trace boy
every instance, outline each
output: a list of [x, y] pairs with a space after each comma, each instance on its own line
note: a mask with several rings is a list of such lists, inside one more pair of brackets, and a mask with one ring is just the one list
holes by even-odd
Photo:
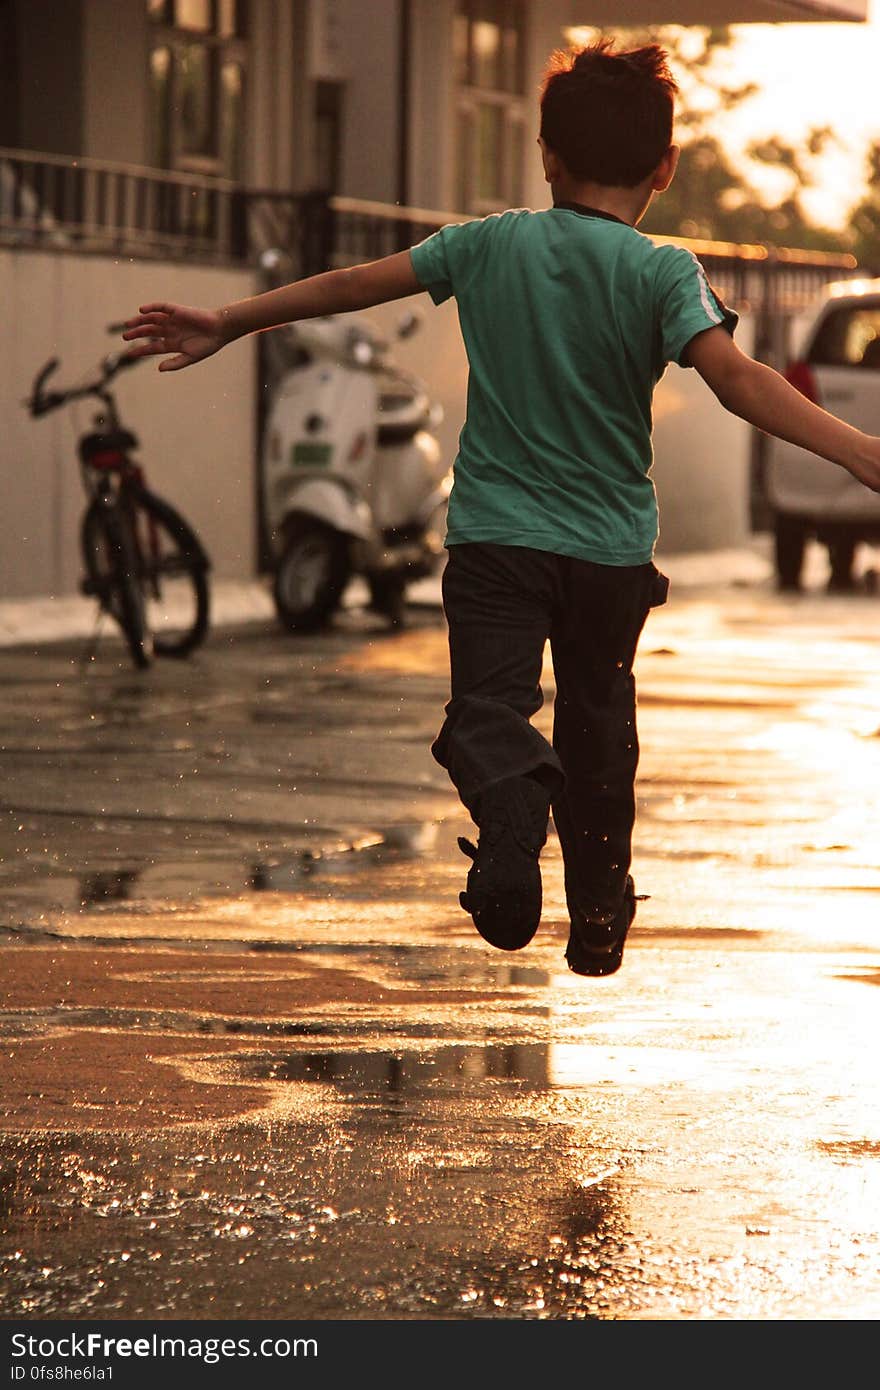
[[[528, 944], [541, 921], [542, 891], [539, 861], [551, 808], [563, 855], [570, 933], [565, 960], [577, 975], [606, 976], [618, 970], [637, 901], [630, 869], [638, 747], [633, 666], [637, 643], [650, 607], [664, 601], [667, 583], [651, 561], [658, 529], [651, 465], [651, 394], [670, 360], [696, 369], [726, 408], [766, 432], [806, 447], [880, 492], [880, 440], [849, 427], [804, 398], [777, 373], [742, 354], [731, 339], [737, 317], [715, 296], [697, 260], [686, 249], [655, 245], [635, 229], [653, 198], [671, 183], [680, 151], [672, 142], [675, 85], [663, 49], [651, 45], [624, 53], [604, 41], [551, 58], [541, 96], [540, 148], [553, 206], [542, 211], [516, 210], [444, 228], [408, 251], [349, 269], [328, 272], [211, 312], [165, 303], [148, 304], [127, 324], [124, 339], [146, 339], [132, 354], [166, 354], [159, 371], [185, 367], [241, 336], [304, 318], [356, 310], [426, 290], [437, 303], [454, 294], [469, 362], [468, 403], [450, 497], [443, 597], [449, 632], [452, 694], [432, 752], [450, 776], [479, 831], [478, 843], [458, 842], [471, 861], [461, 901], [483, 938], [503, 950]], [[546, 640], [550, 640], [556, 689], [552, 746], [529, 722], [542, 703], [540, 676]]]

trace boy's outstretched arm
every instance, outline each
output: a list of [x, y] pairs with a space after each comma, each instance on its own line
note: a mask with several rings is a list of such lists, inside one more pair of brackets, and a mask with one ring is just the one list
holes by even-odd
[[727, 332], [721, 327], [709, 329], [696, 335], [688, 345], [687, 360], [698, 372], [724, 407], [764, 432], [804, 448], [844, 468], [872, 491], [880, 492], [880, 437], [871, 436], [846, 424], [805, 397], [772, 368], [756, 361], [740, 351]]
[[153, 302], [141, 306], [137, 315], [126, 321], [123, 340], [145, 340], [126, 354], [132, 357], [167, 354], [159, 365], [159, 371], [176, 370], [204, 359], [238, 338], [298, 320], [362, 309], [422, 291], [423, 286], [417, 281], [408, 250], [371, 262], [319, 274], [216, 309], [201, 309], [168, 302]]

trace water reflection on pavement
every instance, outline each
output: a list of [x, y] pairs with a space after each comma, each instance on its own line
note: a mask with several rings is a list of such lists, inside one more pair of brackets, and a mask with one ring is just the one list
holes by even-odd
[[456, 904], [463, 871], [455, 837], [471, 829], [427, 751], [446, 694], [445, 635], [437, 615], [419, 614], [410, 630], [390, 637], [349, 616], [333, 635], [293, 643], [269, 629], [217, 636], [196, 661], [134, 679], [109, 653], [84, 675], [62, 650], [2, 654], [4, 993], [0, 1035], [6, 1059], [0, 1161], [2, 1316], [32, 1318], [391, 1318], [856, 1319], [880, 1313], [880, 1099], [876, 1055], [880, 682], [875, 603], [862, 598], [785, 600], [760, 589], [686, 595], [652, 618], [639, 656], [641, 765], [635, 875], [643, 900], [619, 976], [588, 982], [567, 973], [561, 859], [552, 833], [544, 856], [545, 918], [534, 944], [513, 957], [486, 948]]

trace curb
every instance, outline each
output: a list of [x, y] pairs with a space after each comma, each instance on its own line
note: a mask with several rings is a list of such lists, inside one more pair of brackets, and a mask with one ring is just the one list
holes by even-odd
[[[97, 609], [94, 600], [74, 594], [55, 596], [48, 595], [28, 598], [0, 600], [0, 648], [33, 648], [87, 638], [96, 630]], [[773, 580], [770, 538], [761, 537], [748, 547], [664, 556], [660, 551], [655, 563], [669, 578], [674, 589], [697, 588], [724, 588], [763, 584]], [[214, 580], [211, 593], [212, 610], [211, 627], [216, 629], [277, 621], [268, 577], [245, 580]], [[409, 600], [414, 606], [437, 608], [442, 607], [440, 575], [414, 583], [409, 589]], [[343, 607], [353, 609], [366, 606], [368, 595], [367, 586], [361, 579], [354, 579], [343, 597]], [[105, 619], [103, 632], [111, 634], [111, 624]]]

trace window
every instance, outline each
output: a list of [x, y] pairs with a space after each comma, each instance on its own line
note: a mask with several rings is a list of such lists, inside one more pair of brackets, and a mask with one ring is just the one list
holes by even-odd
[[221, 175], [240, 181], [244, 176], [243, 163], [247, 59], [246, 0], [145, 0], [152, 33], [150, 61], [152, 160], [159, 167]]
[[244, 176], [243, 132], [244, 128], [244, 66], [240, 60], [229, 59], [223, 63], [220, 72], [220, 138], [221, 158], [225, 176], [240, 182]]
[[828, 314], [821, 324], [808, 356], [811, 366], [854, 366], [880, 371], [880, 304], [875, 302], [852, 308], [842, 308]]
[[216, 114], [216, 89], [214, 55], [205, 44], [188, 43], [177, 46], [175, 57], [175, 74], [177, 89], [178, 139], [179, 153], [185, 157], [197, 157], [210, 160], [218, 151], [218, 140]]
[[154, 163], [163, 168], [171, 167], [171, 137], [170, 120], [171, 110], [170, 89], [171, 51], [167, 46], [157, 46], [152, 49], [150, 56], [151, 89], [150, 94], [151, 123], [153, 135], [153, 151], [152, 156]]
[[459, 211], [484, 214], [518, 204], [521, 200], [525, 121], [525, 44], [526, 10], [524, 0], [457, 0], [453, 32], [453, 58], [456, 81], [456, 199]]
[[314, 128], [314, 168], [316, 188], [334, 193], [339, 188], [341, 167], [343, 102], [344, 87], [340, 82], [318, 81], [315, 85]]
[[214, 26], [213, 4], [211, 0], [176, 0], [174, 7], [174, 21], [179, 28], [195, 32], [210, 33]]

